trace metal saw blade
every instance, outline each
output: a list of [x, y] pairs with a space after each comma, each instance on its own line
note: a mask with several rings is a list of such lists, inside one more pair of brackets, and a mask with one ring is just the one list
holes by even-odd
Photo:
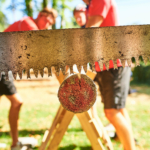
[[0, 73], [5, 71], [6, 77], [10, 69], [12, 72], [15, 79], [18, 72], [18, 74], [21, 79], [22, 75], [22, 71], [25, 70], [27, 71], [27, 77], [30, 77], [30, 69], [32, 68], [36, 76], [37, 76], [39, 70], [42, 76], [43, 74], [43, 70], [46, 66], [51, 76], [51, 68], [53, 65], [58, 73], [60, 69], [64, 72], [66, 64], [71, 68], [75, 63], [79, 69], [79, 71], [82, 65], [86, 71], [87, 63], [91, 62], [92, 67], [97, 60], [102, 70], [103, 65], [104, 63], [108, 69], [109, 67], [109, 61], [113, 60], [115, 69], [117, 67], [116, 60], [120, 59], [124, 65], [126, 61], [131, 64], [131, 58], [135, 57], [138, 62], [139, 56], [142, 56], [145, 61], [150, 57], [150, 25], [136, 25], [132, 26], [126, 26], [108, 27], [98, 28], [76, 29], [70, 29], [48, 30], [36, 31], [14, 32], [0, 33]]

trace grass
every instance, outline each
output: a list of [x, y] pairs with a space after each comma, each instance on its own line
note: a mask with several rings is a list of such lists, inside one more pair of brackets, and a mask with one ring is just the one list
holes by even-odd
[[[46, 80], [38, 81], [19, 81], [15, 82], [16, 86], [17, 86], [18, 92], [24, 100], [24, 104], [21, 109], [19, 125], [19, 136], [22, 137], [28, 137], [26, 136], [35, 137], [38, 141], [39, 146], [40, 144], [45, 130], [49, 128], [60, 104], [57, 98], [57, 91], [59, 86], [55, 78], [50, 78], [50, 81]], [[130, 115], [133, 127], [134, 135], [138, 140], [140, 144], [140, 148], [138, 149], [144, 150], [148, 150], [150, 147], [150, 118], [149, 120], [150, 112], [150, 87], [143, 85], [138, 86], [136, 85], [132, 85], [132, 88], [138, 89], [138, 93], [133, 94], [130, 96], [128, 96], [127, 103], [127, 109]], [[91, 145], [85, 134], [82, 129], [78, 119], [74, 117], [65, 134], [59, 146], [59, 150], [91, 150]], [[11, 139], [9, 133], [9, 126], [7, 118], [10, 104], [8, 100], [4, 97], [2, 97], [0, 103], [0, 143], [6, 143], [7, 147], [5, 150], [9, 149], [11, 143]], [[98, 94], [97, 107], [98, 113], [100, 118], [105, 126], [108, 122], [104, 115], [103, 110], [103, 105], [100, 101], [100, 97]], [[114, 150], [122, 150], [122, 146], [119, 141], [112, 140], [114, 146]], [[39, 148], [34, 148], [37, 149]]]

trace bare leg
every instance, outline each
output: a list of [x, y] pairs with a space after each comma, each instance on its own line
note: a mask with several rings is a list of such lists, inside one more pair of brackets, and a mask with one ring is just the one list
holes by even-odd
[[122, 109], [120, 109], [120, 111], [125, 118], [129, 124], [132, 130], [132, 126], [130, 118], [128, 113], [126, 109], [124, 108]]
[[126, 119], [122, 114], [120, 110], [114, 109], [105, 109], [104, 111], [107, 118], [113, 125], [115, 127], [117, 134], [118, 135], [120, 140], [123, 145], [125, 150], [135, 150], [135, 145], [134, 138], [132, 132], [131, 127], [127, 120]]
[[16, 146], [16, 145], [18, 141], [18, 127], [19, 113], [22, 103], [23, 103], [21, 97], [20, 98], [19, 94], [15, 93], [17, 94], [10, 95], [6, 95], [6, 97], [10, 100], [11, 104], [10, 110], [9, 113], [9, 121], [11, 133], [12, 139], [12, 147]]

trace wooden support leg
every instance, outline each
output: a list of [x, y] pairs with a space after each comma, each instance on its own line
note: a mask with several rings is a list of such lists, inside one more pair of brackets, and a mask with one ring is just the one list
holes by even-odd
[[[75, 114], [66, 110], [61, 106], [60, 106], [54, 120], [50, 129], [48, 130], [43, 138], [43, 140], [39, 150], [46, 150], [44, 149], [51, 150], [57, 150], [58, 148], [59, 143], [60, 143], [63, 136], [67, 130], [68, 126], [70, 123], [72, 119]], [[76, 114], [81, 124], [83, 129], [86, 133], [86, 134], [89, 139], [94, 150], [104, 150], [104, 147], [101, 142], [100, 139], [101, 138], [103, 139], [104, 132], [102, 131], [100, 119], [97, 116], [96, 118], [92, 117], [91, 110], [90, 111], [78, 114]], [[61, 72], [61, 76], [56, 76], [60, 84], [61, 84], [65, 77]], [[92, 79], [94, 79], [95, 75], [90, 72], [87, 72], [87, 76], [88, 76]], [[110, 140], [104, 140], [106, 141], [105, 144], [109, 146], [106, 147], [110, 150], [113, 150], [113, 148], [111, 148], [108, 142]], [[48, 145], [50, 146], [47, 146]]]
[[63, 108], [61, 119], [60, 121], [57, 125], [57, 127], [54, 134], [53, 133], [52, 139], [51, 139], [47, 150], [57, 150], [60, 143], [65, 133], [66, 132], [69, 125], [74, 115], [74, 113], [68, 111], [64, 109]]
[[92, 116], [95, 120], [96, 121], [98, 126], [102, 133], [102, 143], [106, 146], [108, 150], [113, 150], [113, 146], [109, 136], [106, 131], [100, 119], [97, 114], [94, 114], [94, 116]]
[[60, 104], [60, 106], [54, 119], [50, 129], [46, 131], [42, 140], [41, 146], [40, 146], [39, 150], [45, 150], [48, 143], [52, 134], [54, 133], [54, 129], [55, 130], [58, 123], [59, 122], [61, 113], [62, 113], [63, 108]]
[[99, 128], [97, 123], [95, 119], [91, 117], [90, 113], [88, 112], [83, 112], [85, 113], [77, 114], [76, 114], [82, 126], [82, 127], [91, 143], [93, 150], [104, 150], [104, 148], [100, 140], [101, 135], [101, 131], [99, 131]]
[[58, 148], [59, 143], [60, 143], [63, 136], [67, 130], [68, 126], [70, 123], [74, 115], [75, 114], [66, 110], [61, 106], [60, 106], [53, 122], [50, 129], [46, 132], [45, 131], [45, 136], [47, 137], [43, 137], [42, 143], [39, 149], [40, 150], [44, 150], [46, 149], [48, 144], [49, 144], [48, 149], [49, 150], [57, 150]]
[[[61, 106], [60, 106], [55, 117], [50, 129], [49, 130], [45, 132], [42, 142], [41, 146], [40, 146], [39, 150], [44, 150], [46, 149], [48, 144], [49, 144], [48, 149], [52, 149], [53, 150], [57, 149], [60, 142], [64, 134], [67, 129], [68, 126], [74, 115], [73, 113], [67, 111]], [[60, 84], [62, 83], [65, 78], [69, 75], [68, 72], [68, 66], [66, 69], [66, 73], [64, 76], [61, 70], [59, 76], [57, 76], [55, 72], [56, 72], [54, 67], [53, 66], [52, 71], [55, 75]]]
[[[109, 150], [113, 150], [113, 146], [111, 141], [110, 138], [106, 132], [102, 123], [100, 119], [97, 114], [97, 110], [95, 114], [93, 111], [95, 110], [92, 110], [97, 108], [94, 108], [94, 106], [89, 110], [91, 110], [91, 114], [93, 118], [94, 118], [97, 123], [97, 125], [98, 125], [101, 132], [102, 141], [105, 146], [106, 144], [107, 149]], [[86, 76], [87, 74], [88, 78], [89, 76], [93, 81], [96, 75], [96, 72], [92, 72], [91, 70], [87, 70]]]

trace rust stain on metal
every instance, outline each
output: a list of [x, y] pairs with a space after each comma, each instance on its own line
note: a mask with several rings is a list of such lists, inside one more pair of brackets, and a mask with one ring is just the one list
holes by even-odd
[[[59, 89], [58, 95], [59, 99], [60, 102], [65, 109], [71, 111], [75, 113], [81, 113], [88, 110], [94, 104], [96, 100], [96, 87], [94, 83], [90, 78], [85, 75], [81, 74], [81, 79], [79, 79], [77, 74], [76, 74], [69, 77], [65, 80], [64, 81], [61, 85]], [[74, 84], [71, 83], [73, 82]]]

